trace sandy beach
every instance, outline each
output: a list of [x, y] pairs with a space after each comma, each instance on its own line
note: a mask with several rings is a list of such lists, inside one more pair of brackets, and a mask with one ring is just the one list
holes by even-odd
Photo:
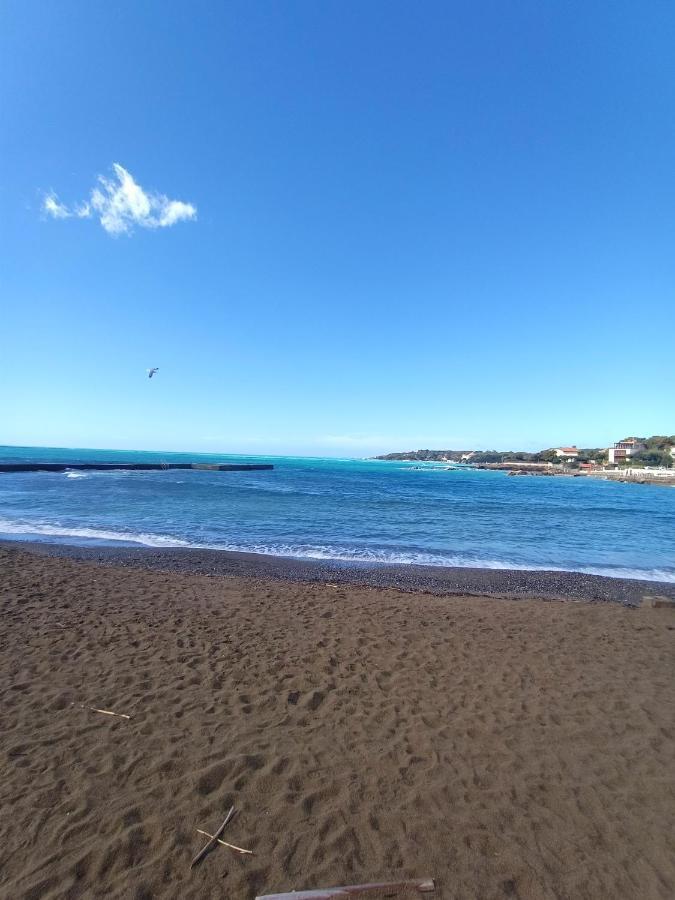
[[[436, 898], [670, 898], [675, 895], [673, 832], [675, 740], [675, 610], [622, 603], [479, 597], [479, 580], [465, 597], [407, 583], [404, 590], [352, 578], [295, 578], [269, 574], [167, 571], [142, 559], [70, 559], [8, 546], [0, 547], [1, 743], [0, 896], [11, 898], [247, 898], [278, 891], [427, 875], [437, 880]], [[222, 838], [254, 852], [245, 856], [220, 846], [191, 871], [189, 862], [206, 840], [197, 830], [214, 831], [232, 803], [238, 811]], [[94, 712], [92, 707], [131, 716], [125, 719]]]

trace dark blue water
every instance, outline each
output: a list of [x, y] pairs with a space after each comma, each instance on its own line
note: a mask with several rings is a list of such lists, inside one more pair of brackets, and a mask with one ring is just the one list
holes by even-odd
[[[621, 484], [588, 478], [511, 478], [503, 473], [375, 461], [246, 457], [250, 461], [273, 461], [275, 470], [245, 473], [187, 471], [0, 474], [0, 536], [86, 544], [115, 543], [154, 546], [193, 546], [252, 551], [288, 556], [366, 561], [505, 568], [556, 568], [675, 582], [675, 487]], [[235, 456], [0, 447], [0, 461], [213, 461], [243, 460]]]

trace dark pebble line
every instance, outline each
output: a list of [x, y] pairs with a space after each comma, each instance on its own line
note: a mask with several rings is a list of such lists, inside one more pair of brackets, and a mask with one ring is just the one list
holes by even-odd
[[600, 576], [575, 572], [535, 571], [383, 564], [367, 564], [317, 560], [302, 560], [248, 553], [214, 550], [171, 548], [86, 547], [40, 542], [0, 541], [0, 546], [14, 550], [23, 549], [42, 556], [57, 557], [137, 568], [192, 574], [271, 578], [304, 583], [328, 582], [338, 584], [393, 588], [405, 591], [419, 591], [440, 595], [467, 595], [501, 597], [615, 602], [638, 607], [644, 598], [657, 595], [675, 600], [675, 584]]

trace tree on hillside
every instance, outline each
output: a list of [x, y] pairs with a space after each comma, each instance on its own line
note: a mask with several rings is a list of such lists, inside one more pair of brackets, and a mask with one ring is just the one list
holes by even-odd
[[668, 436], [662, 435], [655, 435], [648, 438], [644, 441], [648, 450], [662, 450], [669, 451], [670, 447], [675, 445], [675, 435]]
[[543, 462], [560, 462], [560, 460], [556, 453], [554, 449], [546, 449], [548, 450], [543, 450], [536, 454], [534, 458], [536, 461]]
[[631, 463], [634, 462], [648, 466], [661, 466], [667, 468], [671, 468], [673, 464], [673, 458], [668, 450], [662, 450], [654, 448], [638, 452], [631, 459]]
[[584, 448], [579, 450], [579, 460], [600, 463], [607, 461], [607, 453], [606, 449], [592, 448]]

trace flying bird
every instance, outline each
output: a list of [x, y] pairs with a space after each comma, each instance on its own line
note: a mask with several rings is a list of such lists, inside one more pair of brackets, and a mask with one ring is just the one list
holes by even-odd
[[159, 371], [159, 367], [155, 367], [147, 370], [148, 374], [148, 378], [151, 379], [155, 373]]

